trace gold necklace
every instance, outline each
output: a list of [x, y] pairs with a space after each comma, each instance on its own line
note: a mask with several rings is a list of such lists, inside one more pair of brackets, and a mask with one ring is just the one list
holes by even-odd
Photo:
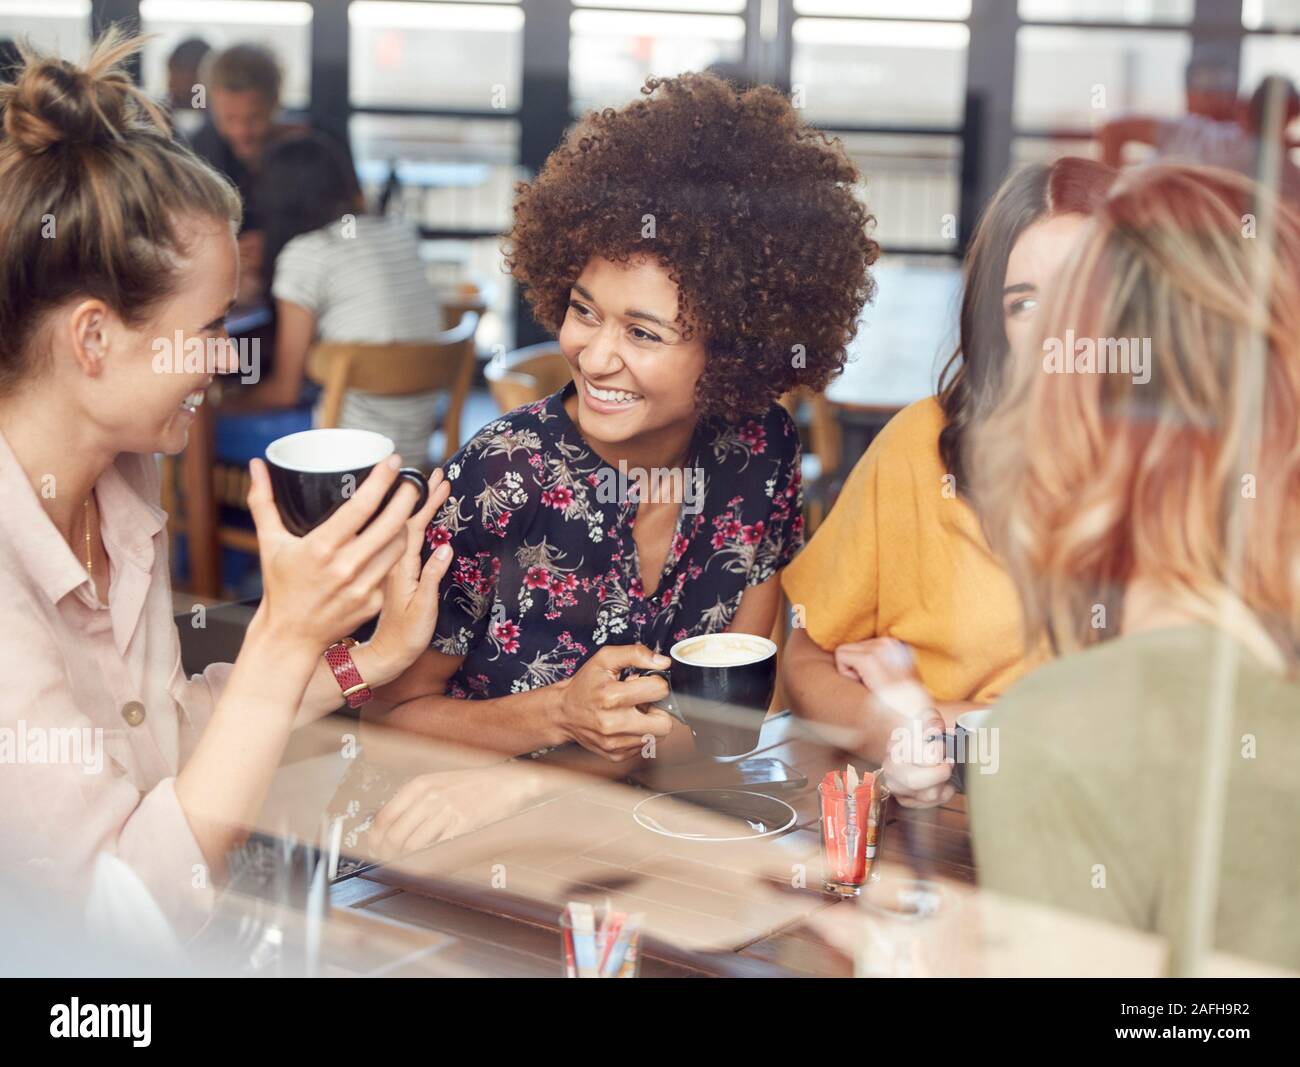
[[92, 595], [97, 596], [97, 589], [95, 585], [91, 544], [90, 515], [90, 497], [88, 496], [83, 503], [83, 513], [85, 528], [86, 566], [92, 587]]

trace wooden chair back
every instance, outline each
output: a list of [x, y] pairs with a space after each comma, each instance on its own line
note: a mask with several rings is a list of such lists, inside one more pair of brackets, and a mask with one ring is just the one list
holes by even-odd
[[386, 397], [447, 390], [450, 402], [440, 425], [446, 443], [443, 460], [453, 454], [459, 443], [461, 414], [473, 380], [476, 359], [474, 339], [480, 316], [473, 311], [465, 313], [457, 325], [427, 342], [376, 344], [325, 341], [314, 346], [308, 355], [306, 375], [322, 386], [319, 428], [337, 427], [345, 393], [350, 389]]

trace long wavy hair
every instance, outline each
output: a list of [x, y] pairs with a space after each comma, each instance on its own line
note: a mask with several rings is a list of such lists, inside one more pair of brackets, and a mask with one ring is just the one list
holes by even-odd
[[940, 374], [938, 400], [946, 419], [939, 444], [942, 461], [963, 495], [968, 497], [967, 442], [970, 429], [993, 407], [1001, 392], [1001, 379], [1009, 348], [1003, 317], [1003, 292], [1008, 261], [1018, 238], [1033, 224], [1062, 214], [1092, 215], [1101, 204], [1119, 172], [1091, 159], [1064, 156], [1050, 164], [1028, 164], [1007, 179], [982, 214], [965, 259], [958, 346]]
[[[975, 496], [994, 547], [1002, 554], [1020, 593], [1031, 636], [1047, 635], [1058, 652], [1074, 651], [1116, 634], [1126, 591], [1136, 579], [1164, 605], [1228, 630], [1275, 669], [1295, 671], [1300, 656], [1300, 217], [1243, 176], [1211, 168], [1165, 165], [1137, 169], [1120, 180], [1061, 274], [1043, 314], [1040, 340], [1055, 338], [1149, 339], [1149, 381], [1133, 373], [1047, 373], [1048, 362], [1029, 361], [1009, 372], [1002, 401], [974, 433]], [[1271, 215], [1277, 225], [1272, 241], [1252, 230]], [[1109, 626], [1095, 627], [1096, 605], [1106, 605]]]

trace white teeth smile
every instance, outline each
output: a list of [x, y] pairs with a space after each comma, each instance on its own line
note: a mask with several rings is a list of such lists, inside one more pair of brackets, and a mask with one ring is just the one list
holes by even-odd
[[606, 390], [598, 389], [589, 382], [584, 380], [588, 394], [598, 400], [609, 403], [620, 403], [629, 404], [641, 400], [641, 395], [620, 390]]
[[180, 405], [181, 408], [191, 413], [195, 412], [202, 404], [204, 400], [206, 391], [202, 389], [198, 389], [186, 396]]

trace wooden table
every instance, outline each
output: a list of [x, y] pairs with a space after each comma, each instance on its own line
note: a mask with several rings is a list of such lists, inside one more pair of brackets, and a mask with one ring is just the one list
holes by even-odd
[[[796, 827], [781, 835], [749, 842], [706, 843], [662, 837], [636, 825], [630, 811], [649, 791], [628, 785], [591, 781], [483, 829], [334, 884], [332, 904], [450, 935], [456, 940], [438, 951], [439, 964], [477, 973], [507, 976], [557, 976], [560, 964], [559, 915], [567, 899], [612, 900], [622, 909], [645, 912], [651, 933], [643, 958], [644, 976], [850, 975], [854, 965], [849, 957], [829, 946], [809, 922], [826, 909], [857, 907], [856, 901], [840, 902], [822, 892], [816, 785], [826, 770], [845, 765], [846, 755], [812, 737], [803, 724], [784, 711], [767, 721], [757, 753], [782, 759], [808, 776], [808, 786], [785, 798], [797, 811]], [[943, 808], [924, 810], [890, 806], [882, 846], [882, 859], [955, 886], [969, 887], [975, 881], [962, 796]]]

